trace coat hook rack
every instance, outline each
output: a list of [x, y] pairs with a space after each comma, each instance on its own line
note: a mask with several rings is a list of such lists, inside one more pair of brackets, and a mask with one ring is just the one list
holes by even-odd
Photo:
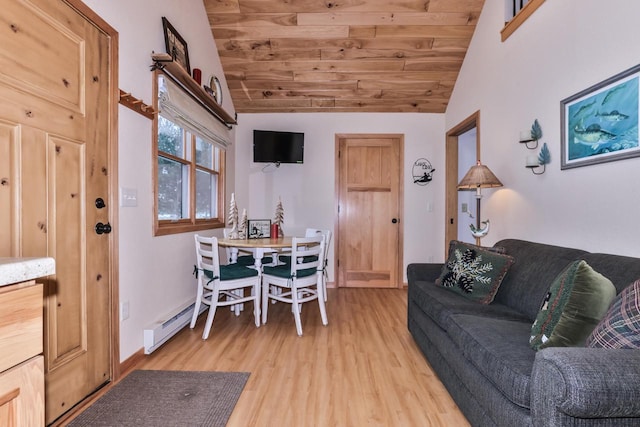
[[120, 88], [120, 96], [119, 103], [148, 118], [153, 120], [156, 113], [155, 109], [151, 106], [145, 103], [141, 100], [135, 97], [130, 93], [124, 91]]

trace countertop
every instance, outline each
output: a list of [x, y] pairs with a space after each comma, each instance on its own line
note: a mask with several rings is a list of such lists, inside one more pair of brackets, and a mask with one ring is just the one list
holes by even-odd
[[5, 257], [0, 257], [0, 286], [8, 285], [50, 275], [55, 273], [55, 259], [48, 257], [16, 258]]

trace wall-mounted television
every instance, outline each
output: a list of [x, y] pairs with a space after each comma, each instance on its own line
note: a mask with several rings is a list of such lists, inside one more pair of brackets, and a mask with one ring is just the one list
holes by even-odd
[[258, 130], [254, 130], [253, 151], [253, 161], [257, 163], [295, 163], [302, 164], [304, 155], [304, 133], [293, 132]]

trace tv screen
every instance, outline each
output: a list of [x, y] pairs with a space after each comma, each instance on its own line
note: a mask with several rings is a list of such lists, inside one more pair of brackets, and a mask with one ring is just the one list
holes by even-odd
[[255, 163], [303, 163], [304, 143], [304, 133], [276, 131], [254, 130], [253, 153]]

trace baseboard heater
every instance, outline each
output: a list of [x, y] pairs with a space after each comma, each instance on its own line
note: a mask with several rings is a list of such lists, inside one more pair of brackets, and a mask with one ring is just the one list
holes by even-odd
[[[195, 307], [195, 303], [191, 302], [180, 308], [173, 313], [166, 316], [165, 320], [161, 320], [153, 323], [144, 330], [144, 354], [150, 354], [173, 336], [184, 327], [190, 323]], [[204, 312], [206, 307], [203, 303], [200, 308], [200, 313]]]

